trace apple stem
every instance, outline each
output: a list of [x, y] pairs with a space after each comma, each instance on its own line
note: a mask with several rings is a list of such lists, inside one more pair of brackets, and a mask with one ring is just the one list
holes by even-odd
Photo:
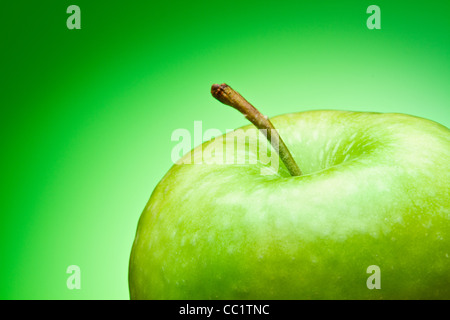
[[211, 92], [214, 98], [225, 104], [234, 108], [240, 112], [263, 133], [275, 149], [291, 175], [292, 176], [299, 176], [303, 174], [279, 134], [269, 119], [260, 112], [236, 91], [226, 84], [213, 84], [211, 88]]

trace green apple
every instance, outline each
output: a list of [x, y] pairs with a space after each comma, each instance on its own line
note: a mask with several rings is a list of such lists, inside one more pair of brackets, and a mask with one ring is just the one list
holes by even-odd
[[[185, 164], [187, 159], [205, 149], [214, 139], [194, 149], [171, 168], [156, 187], [140, 218], [130, 257], [129, 272], [130, 298], [135, 299], [450, 299], [450, 130], [436, 122], [408, 115], [322, 110], [281, 115], [271, 119], [301, 170], [301, 175], [291, 175], [283, 161], [273, 175], [261, 174], [261, 167], [270, 166], [259, 161], [255, 164]], [[244, 135], [255, 126], [249, 125], [237, 131], [237, 135]], [[260, 157], [247, 153], [238, 153], [237, 157]], [[213, 154], [202, 153], [204, 161]]]

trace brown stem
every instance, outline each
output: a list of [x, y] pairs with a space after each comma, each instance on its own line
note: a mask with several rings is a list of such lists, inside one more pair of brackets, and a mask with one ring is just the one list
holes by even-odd
[[274, 148], [292, 176], [300, 176], [302, 173], [285, 144], [281, 138], [278, 132], [268, 118], [262, 114], [252, 105], [236, 91], [226, 84], [214, 84], [211, 88], [211, 93], [217, 100], [236, 109], [240, 112], [252, 123], [265, 134], [267, 138]]

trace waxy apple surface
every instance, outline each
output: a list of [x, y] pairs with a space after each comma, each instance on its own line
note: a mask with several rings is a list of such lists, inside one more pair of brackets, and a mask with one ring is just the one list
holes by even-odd
[[[140, 218], [130, 258], [129, 273], [130, 295], [132, 299], [450, 299], [450, 130], [430, 120], [399, 114], [386, 114], [339, 111], [310, 111], [275, 117], [271, 119], [303, 172], [302, 176], [291, 177], [282, 163], [276, 175], [261, 175], [262, 163], [242, 165], [206, 164], [175, 164], [156, 187]], [[367, 268], [372, 265], [380, 267], [381, 289], [367, 288]], [[197, 153], [207, 146], [208, 142], [184, 156]], [[237, 156], [258, 156], [247, 153]], [[253, 129], [252, 124], [243, 130]]]

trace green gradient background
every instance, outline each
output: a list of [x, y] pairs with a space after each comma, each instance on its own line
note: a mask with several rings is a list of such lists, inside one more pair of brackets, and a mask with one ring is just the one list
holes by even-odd
[[[138, 219], [153, 189], [171, 165], [171, 133], [178, 128], [193, 130], [194, 120], [203, 120], [203, 129], [216, 128], [224, 131], [247, 124], [242, 116], [215, 101], [209, 94], [210, 84], [226, 82], [239, 91], [269, 116], [312, 109], [337, 109], [407, 113], [431, 119], [450, 127], [450, 1], [322, 1], [318, 2], [284, 1], [217, 1], [171, 1], [167, 3], [122, 1], [54, 1], [3, 3], [0, 18], [1, 46], [1, 147], [2, 153], [0, 299], [128, 299], [127, 267], [129, 255]], [[82, 30], [68, 30], [66, 8], [73, 3], [81, 7]], [[382, 30], [368, 30], [366, 8], [373, 3], [381, 7]], [[68, 290], [66, 269], [71, 263], [81, 267], [81, 290]]]

